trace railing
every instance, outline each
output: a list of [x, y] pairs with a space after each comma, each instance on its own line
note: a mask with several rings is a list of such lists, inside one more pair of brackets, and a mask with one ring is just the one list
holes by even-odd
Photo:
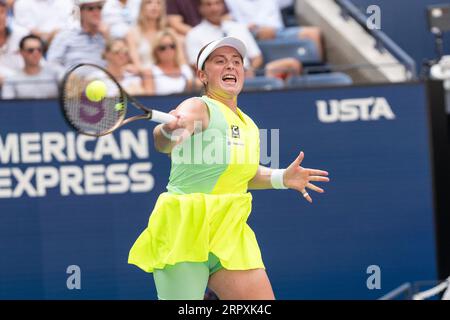
[[412, 80], [417, 80], [417, 69], [415, 61], [402, 49], [391, 39], [383, 32], [377, 29], [372, 29], [367, 26], [367, 19], [366, 15], [359, 10], [350, 0], [335, 0], [336, 3], [341, 7], [344, 18], [352, 17], [355, 21], [363, 27], [376, 41], [376, 48], [382, 53], [384, 49], [388, 51], [403, 64], [408, 71]]

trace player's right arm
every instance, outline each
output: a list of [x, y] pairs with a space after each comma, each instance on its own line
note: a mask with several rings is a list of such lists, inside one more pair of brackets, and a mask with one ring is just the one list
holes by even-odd
[[[191, 136], [196, 130], [203, 130], [207, 128], [209, 123], [209, 115], [207, 107], [201, 99], [197, 98], [189, 98], [181, 103], [177, 108], [169, 112], [177, 118], [175, 120], [169, 123], [159, 125], [155, 127], [153, 132], [154, 138], [154, 144], [157, 151], [164, 153], [170, 153], [175, 146]], [[166, 134], [167, 134], [173, 138], [170, 138], [162, 132], [162, 127]]]

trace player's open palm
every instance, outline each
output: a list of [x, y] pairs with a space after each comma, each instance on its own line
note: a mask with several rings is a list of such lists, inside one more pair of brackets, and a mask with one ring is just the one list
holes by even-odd
[[328, 173], [327, 171], [305, 168], [301, 166], [301, 164], [304, 158], [304, 153], [300, 152], [299, 156], [291, 163], [284, 173], [283, 181], [285, 186], [291, 189], [294, 189], [302, 193], [303, 196], [312, 204], [312, 199], [306, 190], [307, 187], [312, 190], [321, 193], [325, 191], [311, 182], [329, 182]]

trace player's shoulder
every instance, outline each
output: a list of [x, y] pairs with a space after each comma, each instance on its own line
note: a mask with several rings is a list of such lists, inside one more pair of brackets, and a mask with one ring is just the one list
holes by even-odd
[[199, 97], [191, 97], [189, 98], [184, 100], [178, 107], [178, 109], [181, 109], [185, 111], [196, 112], [200, 112], [205, 111], [207, 107], [205, 102]]

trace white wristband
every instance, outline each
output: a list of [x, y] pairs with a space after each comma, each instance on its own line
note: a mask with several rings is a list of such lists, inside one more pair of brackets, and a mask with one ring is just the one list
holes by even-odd
[[289, 189], [284, 185], [283, 181], [283, 177], [285, 170], [286, 169], [275, 169], [272, 171], [271, 178], [271, 183], [273, 188], [276, 189]]
[[160, 130], [163, 135], [163, 136], [172, 141], [176, 141], [177, 139], [175, 137], [174, 138], [172, 134], [170, 134], [163, 129], [163, 125], [161, 125], [160, 128]]

